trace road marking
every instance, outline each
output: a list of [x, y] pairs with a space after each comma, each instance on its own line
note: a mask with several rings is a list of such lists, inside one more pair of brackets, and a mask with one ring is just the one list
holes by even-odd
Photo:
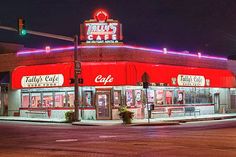
[[104, 136], [99, 136], [99, 138], [113, 138], [118, 136], [110, 136], [102, 135]]
[[61, 140], [56, 140], [56, 142], [74, 142], [79, 140], [77, 139], [65, 139]]

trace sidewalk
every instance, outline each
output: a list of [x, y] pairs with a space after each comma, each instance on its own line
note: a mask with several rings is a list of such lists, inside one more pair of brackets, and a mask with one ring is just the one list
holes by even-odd
[[[182, 116], [174, 117], [160, 118], [150, 119], [150, 123], [148, 123], [148, 119], [137, 119], [133, 120], [131, 125], [129, 126], [154, 126], [173, 125], [178, 125], [182, 123], [188, 122], [201, 121], [217, 120], [224, 119], [229, 119], [236, 118], [236, 113], [232, 113], [230, 114], [218, 114], [190, 116]], [[121, 120], [82, 120], [79, 122], [75, 122], [71, 123], [74, 125], [87, 126], [118, 126], [123, 125]], [[0, 116], [0, 120], [5, 121], [20, 121], [39, 122], [64, 123], [65, 121], [66, 120], [60, 119], [55, 119], [37, 118], [17, 117], [4, 116]]]
[[[218, 114], [191, 116], [184, 116], [174, 117], [160, 118], [150, 119], [150, 123], [148, 123], [148, 119], [137, 119], [133, 120], [131, 126], [155, 126], [174, 125], [178, 125], [182, 123], [188, 122], [201, 121], [207, 121], [214, 120], [229, 119], [236, 118], [236, 113], [233, 113], [229, 114]], [[122, 121], [120, 120], [83, 120], [79, 122], [75, 122], [71, 123], [74, 125], [89, 126], [107, 126], [122, 125]]]

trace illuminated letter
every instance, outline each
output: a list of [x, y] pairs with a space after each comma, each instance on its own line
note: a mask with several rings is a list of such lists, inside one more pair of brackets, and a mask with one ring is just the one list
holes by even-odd
[[116, 34], [113, 34], [112, 36], [112, 40], [117, 40], [117, 38]]
[[108, 40], [109, 39], [109, 35], [107, 33], [104, 37], [104, 40]]
[[93, 40], [93, 35], [89, 35], [87, 36], [88, 40]]

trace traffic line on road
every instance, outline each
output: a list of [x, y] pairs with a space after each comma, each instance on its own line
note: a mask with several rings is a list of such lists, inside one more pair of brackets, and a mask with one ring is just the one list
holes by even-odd
[[64, 139], [60, 140], [56, 140], [56, 142], [75, 142], [79, 140], [77, 139]]
[[118, 136], [111, 136], [101, 135], [103, 136], [99, 136], [99, 138], [113, 138]]

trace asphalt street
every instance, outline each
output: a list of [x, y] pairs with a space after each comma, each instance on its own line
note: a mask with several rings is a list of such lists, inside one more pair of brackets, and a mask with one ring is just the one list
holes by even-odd
[[184, 157], [197, 157], [201, 156], [206, 157], [236, 157], [236, 119], [232, 119], [230, 120], [225, 120], [201, 122], [188, 123], [172, 126], [77, 126], [69, 124], [24, 122], [0, 121], [0, 157], [23, 157], [34, 156], [38, 157], [45, 156], [63, 156], [100, 157], [111, 157], [115, 156], [124, 157]]

